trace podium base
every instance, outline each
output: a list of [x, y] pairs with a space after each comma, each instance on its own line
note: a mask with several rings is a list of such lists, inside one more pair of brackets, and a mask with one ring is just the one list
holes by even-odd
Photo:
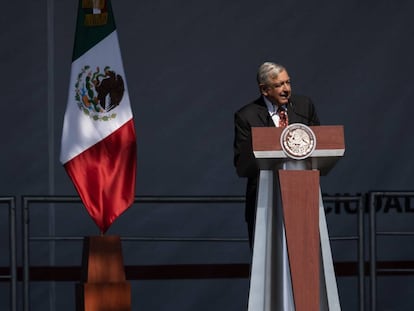
[[76, 285], [77, 301], [78, 302], [77, 311], [131, 311], [131, 290], [129, 282], [124, 282], [122, 283], [90, 283], [78, 284]]
[[83, 247], [83, 272], [82, 283], [76, 284], [76, 303], [77, 311], [131, 311], [131, 287], [129, 282], [126, 282], [122, 256], [121, 242], [119, 236], [95, 236], [93, 237], [85, 237]]

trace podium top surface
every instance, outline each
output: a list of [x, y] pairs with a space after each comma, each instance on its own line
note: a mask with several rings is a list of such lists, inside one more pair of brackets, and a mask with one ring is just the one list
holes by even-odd
[[[313, 167], [320, 169], [326, 174], [338, 159], [343, 156], [345, 152], [344, 131], [344, 127], [341, 125], [335, 125], [333, 126], [310, 126], [316, 137], [316, 144], [315, 149], [309, 157], [314, 163]], [[281, 144], [280, 137], [284, 128], [272, 127], [252, 127], [252, 135], [253, 153], [259, 164], [259, 168], [266, 169], [274, 165], [273, 161], [279, 162], [290, 158], [288, 156], [283, 150]]]
[[[287, 158], [287, 155], [283, 151], [280, 142], [280, 137], [283, 130], [282, 128], [272, 127], [253, 127], [252, 130], [253, 150], [256, 158]], [[315, 133], [316, 139], [316, 145], [315, 150], [311, 155], [311, 157], [318, 156], [343, 156], [345, 151], [344, 134], [343, 126], [311, 126], [312, 131]]]

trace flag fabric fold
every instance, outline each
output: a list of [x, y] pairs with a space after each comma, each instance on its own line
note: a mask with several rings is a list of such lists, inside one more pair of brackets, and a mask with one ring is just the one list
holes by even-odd
[[89, 214], [97, 225], [102, 233], [106, 232], [116, 218], [132, 205], [135, 195], [136, 165], [136, 138], [132, 112], [112, 8], [109, 0], [79, 0], [77, 21], [67, 105], [64, 119], [62, 135], [60, 160], [71, 179]]

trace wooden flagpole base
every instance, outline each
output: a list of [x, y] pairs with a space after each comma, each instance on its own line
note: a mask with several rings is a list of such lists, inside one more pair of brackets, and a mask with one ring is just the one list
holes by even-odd
[[77, 311], [131, 311], [131, 291], [129, 282], [126, 282], [122, 256], [121, 242], [119, 236], [94, 236], [84, 238], [83, 253], [82, 278], [81, 283], [76, 285], [76, 289]]

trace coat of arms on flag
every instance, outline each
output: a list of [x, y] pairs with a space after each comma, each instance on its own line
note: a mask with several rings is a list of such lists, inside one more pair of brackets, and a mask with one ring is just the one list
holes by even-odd
[[85, 65], [79, 74], [75, 86], [75, 100], [81, 110], [95, 120], [101, 120], [106, 121], [116, 117], [116, 113], [110, 113], [110, 111], [119, 105], [124, 94], [124, 81], [122, 76], [113, 71], [109, 66], [106, 66], [102, 72], [98, 66], [95, 70], [91, 69], [89, 65]]

